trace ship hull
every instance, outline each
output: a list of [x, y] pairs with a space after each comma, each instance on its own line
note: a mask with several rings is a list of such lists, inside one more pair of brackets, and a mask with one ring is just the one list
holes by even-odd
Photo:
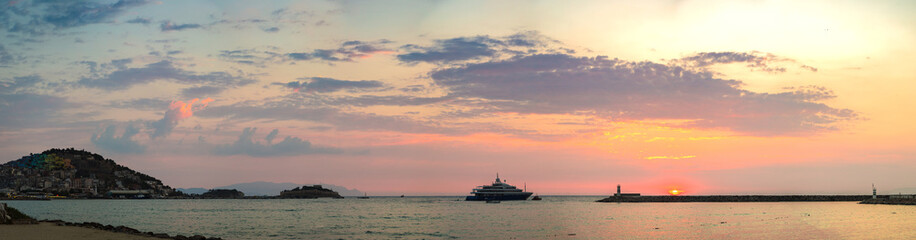
[[527, 200], [533, 193], [528, 193], [526, 194], [516, 194], [498, 195], [494, 195], [480, 196], [482, 195], [468, 196], [466, 197], [466, 201], [475, 201], [498, 200], [502, 201], [523, 200]]

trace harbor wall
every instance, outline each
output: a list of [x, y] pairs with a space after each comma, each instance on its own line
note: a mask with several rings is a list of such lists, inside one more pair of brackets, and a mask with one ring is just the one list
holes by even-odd
[[598, 202], [779, 202], [802, 201], [861, 201], [872, 198], [872, 195], [706, 195], [704, 196], [650, 196], [628, 197], [619, 197], [611, 196], [607, 198], [596, 201]]
[[873, 199], [869, 198], [858, 203], [861, 204], [878, 204], [899, 205], [916, 205], [916, 199], [912, 198], [881, 198]]

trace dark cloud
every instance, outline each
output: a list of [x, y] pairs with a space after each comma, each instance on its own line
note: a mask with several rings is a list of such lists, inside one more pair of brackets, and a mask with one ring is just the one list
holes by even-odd
[[[709, 66], [721, 64], [742, 63], [746, 64], [746, 67], [756, 70], [773, 73], [781, 73], [787, 71], [786, 67], [773, 65], [779, 63], [795, 63], [795, 60], [778, 56], [770, 53], [765, 53], [754, 51], [752, 52], [702, 52], [672, 61], [674, 63], [690, 68], [704, 68]], [[800, 65], [799, 68], [810, 71], [817, 72], [816, 68], [805, 65]]]
[[473, 105], [465, 100], [456, 100], [447, 96], [441, 97], [418, 98], [406, 96], [382, 96], [336, 97], [314, 94], [291, 94], [286, 96], [265, 101], [250, 101], [228, 105], [209, 107], [195, 114], [199, 117], [229, 119], [233, 121], [241, 121], [260, 120], [271, 121], [292, 120], [315, 123], [307, 129], [327, 131], [332, 129], [338, 131], [391, 131], [411, 133], [424, 133], [458, 135], [482, 132], [504, 133], [526, 138], [543, 140], [558, 136], [540, 133], [532, 130], [521, 130], [492, 124], [463, 121], [457, 118], [471, 118], [480, 116], [480, 114], [462, 114], [447, 113], [427, 118], [405, 115], [381, 115], [348, 111], [349, 106], [372, 106], [387, 105], [412, 106], [432, 104], [440, 104], [446, 108], [462, 108], [466, 105]]
[[279, 131], [278, 129], [274, 129], [265, 137], [265, 141], [266, 140], [268, 144], [272, 144], [272, 142], [276, 137], [279, 133]]
[[400, 91], [408, 93], [415, 93], [422, 92], [427, 90], [427, 87], [424, 85], [411, 85], [399, 89]]
[[180, 31], [189, 29], [193, 29], [202, 28], [203, 26], [199, 24], [179, 24], [173, 23], [170, 21], [162, 21], [160, 25], [160, 29], [162, 32], [173, 31]]
[[30, 75], [24, 76], [15, 77], [10, 81], [0, 81], [0, 93], [14, 93], [19, 92], [26, 91], [44, 81], [44, 79], [37, 75]]
[[13, 2], [4, 7], [2, 16], [6, 16], [1, 26], [9, 31], [36, 35], [43, 34], [52, 29], [64, 29], [78, 27], [92, 24], [112, 22], [114, 18], [124, 14], [128, 9], [147, 4], [150, 1], [142, 0], [122, 0], [112, 3], [102, 3], [95, 1], [32, 1], [27, 7], [25, 3], [18, 5]]
[[116, 101], [112, 102], [107, 105], [108, 107], [129, 109], [142, 110], [154, 110], [158, 111], [164, 108], [169, 106], [171, 101], [162, 99], [152, 98], [141, 98], [124, 101]]
[[367, 58], [380, 53], [388, 53], [393, 51], [383, 46], [391, 42], [383, 39], [372, 42], [352, 41], [344, 42], [338, 49], [315, 49], [310, 52], [299, 52], [287, 53], [286, 56], [291, 60], [314, 60], [330, 62], [350, 62], [360, 58]]
[[214, 86], [202, 86], [198, 87], [194, 87], [186, 88], [182, 90], [181, 95], [185, 98], [198, 98], [211, 97], [216, 95], [226, 90], [224, 87]]
[[[167, 80], [184, 84], [202, 84], [231, 87], [242, 86], [255, 82], [254, 80], [236, 76], [230, 74], [225, 72], [212, 72], [204, 74], [200, 74], [180, 69], [175, 67], [172, 62], [166, 60], [149, 64], [144, 67], [138, 68], [129, 68], [123, 67], [106, 74], [98, 73], [92, 75], [96, 76], [82, 78], [77, 83], [82, 86], [110, 90], [123, 90], [138, 84], [144, 84], [159, 80]], [[92, 70], [92, 64], [89, 69]]]
[[[412, 44], [404, 45], [400, 48], [408, 53], [397, 55], [398, 60], [407, 63], [425, 62], [434, 63], [448, 63], [495, 57], [502, 54], [513, 55], [532, 53], [544, 50], [549, 50], [543, 48], [560, 42], [546, 37], [535, 31], [527, 31], [500, 38], [495, 38], [487, 36], [463, 37], [435, 40], [433, 46], [421, 46]], [[566, 52], [566, 49], [560, 49]]]
[[559, 41], [551, 39], [547, 37], [542, 35], [536, 31], [526, 31], [511, 35], [507, 37], [503, 40], [504, 43], [511, 46], [532, 47], [542, 47], [547, 46], [552, 43], [560, 43]]
[[754, 135], [781, 135], [802, 134], [833, 129], [837, 123], [858, 118], [852, 110], [834, 108], [815, 101], [836, 96], [822, 88], [806, 88], [778, 93], [758, 93], [741, 89], [742, 82], [716, 78], [709, 72], [693, 71], [679, 67], [647, 62], [631, 62], [603, 57], [589, 58], [558, 54], [518, 57], [501, 61], [492, 61], [436, 70], [430, 74], [435, 83], [448, 89], [453, 97], [485, 99], [491, 101], [495, 111], [527, 113], [561, 113], [590, 112], [619, 119], [682, 119], [695, 120], [687, 126], [710, 128], [725, 128]]
[[228, 50], [220, 51], [219, 57], [224, 60], [241, 64], [251, 65], [261, 67], [265, 67], [267, 63], [281, 63], [287, 60], [283, 54], [276, 52], [276, 47], [269, 47], [266, 49], [250, 49]]
[[817, 72], [818, 70], [817, 68], [810, 66], [806, 65], [802, 65], [801, 67], [800, 65], [800, 68], [811, 71], [812, 72]]
[[152, 23], [152, 20], [148, 18], [144, 18], [139, 17], [126, 21], [127, 23], [138, 24], [148, 25], [148, 24]]
[[0, 44], [0, 67], [3, 67], [19, 63], [22, 59], [23, 58], [8, 51], [7, 51], [4, 45]]
[[282, 63], [300, 61], [318, 61], [331, 63], [338, 62], [353, 62], [357, 59], [371, 57], [376, 54], [394, 52], [384, 46], [391, 42], [385, 39], [370, 42], [354, 41], [348, 41], [342, 44], [339, 48], [333, 49], [314, 49], [310, 51], [302, 52], [290, 52], [288, 53], [280, 52], [279, 48], [273, 46], [264, 48], [227, 50], [220, 51], [219, 57], [224, 60], [237, 63], [263, 67], [270, 63]]
[[32, 93], [0, 93], [0, 130], [6, 129], [21, 128], [37, 126], [42, 126], [47, 123], [51, 122], [59, 116], [59, 111], [74, 106], [64, 98], [48, 95]]
[[287, 136], [281, 141], [274, 144], [272, 142], [279, 132], [276, 128], [265, 138], [267, 144], [252, 140], [257, 129], [255, 128], [245, 128], [235, 143], [224, 145], [218, 145], [213, 148], [215, 154], [224, 155], [245, 155], [257, 157], [280, 156], [289, 156], [309, 154], [334, 153], [339, 153], [340, 151], [336, 149], [326, 148], [316, 148], [312, 146], [310, 142], [296, 137]]
[[273, 83], [273, 85], [278, 85], [299, 91], [314, 92], [323, 93], [334, 92], [342, 90], [354, 90], [378, 88], [385, 86], [382, 82], [373, 80], [361, 80], [357, 81], [343, 80], [339, 80], [331, 78], [313, 77], [308, 78], [300, 78], [300, 80], [306, 80], [302, 82], [298, 81], [283, 83]]
[[43, 16], [45, 21], [59, 28], [65, 28], [76, 27], [91, 24], [105, 22], [123, 13], [130, 8], [146, 4], [149, 1], [141, 0], [121, 0], [112, 4], [104, 4], [95, 2], [81, 1], [38, 1], [35, 3], [48, 3], [47, 15]]
[[454, 101], [457, 99], [452, 96], [430, 97], [419, 97], [399, 95], [391, 96], [382, 96], [364, 95], [362, 96], [354, 97], [344, 96], [325, 99], [325, 102], [330, 105], [341, 106], [356, 106], [360, 107], [379, 106], [417, 106], [444, 103], [448, 101]]
[[126, 69], [128, 64], [132, 63], [134, 61], [128, 57], [123, 59], [114, 59], [106, 63], [100, 63], [93, 61], [81, 61], [77, 63], [82, 64], [87, 66], [90, 73], [95, 74], [101, 74], [112, 71]]
[[412, 52], [405, 54], [401, 54], [396, 57], [401, 61], [404, 62], [446, 62], [460, 61], [485, 57], [489, 57], [494, 55], [498, 52], [490, 46], [502, 44], [501, 41], [484, 36], [455, 38], [435, 41], [435, 46], [431, 47], [422, 47], [414, 45], [406, 45], [402, 48]]
[[100, 134], [94, 134], [90, 140], [97, 147], [101, 149], [117, 153], [122, 153], [135, 154], [144, 153], [147, 148], [131, 138], [139, 133], [140, 129], [134, 127], [133, 124], [128, 124], [123, 133], [120, 137], [115, 137], [116, 125], [110, 125]]
[[438, 126], [439, 122], [431, 121], [420, 121], [404, 116], [384, 116], [371, 114], [343, 112], [330, 106], [317, 105], [301, 96], [290, 96], [277, 100], [264, 103], [246, 102], [229, 105], [209, 107], [198, 112], [196, 116], [208, 118], [224, 118], [240, 120], [253, 120], [257, 119], [274, 120], [296, 120], [327, 124], [333, 126], [338, 130], [344, 131], [355, 130], [381, 130], [420, 133], [441, 133], [446, 134], [452, 132], [445, 127]]
[[44, 79], [37, 75], [30, 75], [26, 76], [15, 77], [6, 81], [0, 81], [0, 130], [29, 127], [43, 126], [54, 121], [60, 114], [60, 111], [75, 106], [64, 98], [40, 93], [45, 88], [49, 86]]

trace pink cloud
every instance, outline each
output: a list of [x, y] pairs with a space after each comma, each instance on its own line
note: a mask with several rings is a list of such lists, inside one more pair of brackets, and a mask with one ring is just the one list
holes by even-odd
[[151, 125], [154, 129], [153, 138], [166, 136], [178, 125], [179, 121], [186, 119], [193, 116], [193, 112], [205, 108], [211, 102], [215, 100], [208, 98], [202, 100], [195, 98], [186, 103], [180, 100], [171, 102], [169, 108], [165, 113], [163, 119], [152, 123]]

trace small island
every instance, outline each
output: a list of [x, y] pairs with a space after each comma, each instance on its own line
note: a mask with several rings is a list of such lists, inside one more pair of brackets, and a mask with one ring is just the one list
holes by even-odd
[[293, 189], [289, 190], [283, 190], [277, 198], [286, 199], [292, 198], [299, 199], [329, 198], [344, 198], [336, 192], [332, 190], [323, 188], [321, 185], [315, 185], [311, 186], [307, 186], [297, 187]]
[[240, 199], [245, 198], [244, 193], [235, 189], [212, 189], [198, 196], [201, 198], [206, 199]]

